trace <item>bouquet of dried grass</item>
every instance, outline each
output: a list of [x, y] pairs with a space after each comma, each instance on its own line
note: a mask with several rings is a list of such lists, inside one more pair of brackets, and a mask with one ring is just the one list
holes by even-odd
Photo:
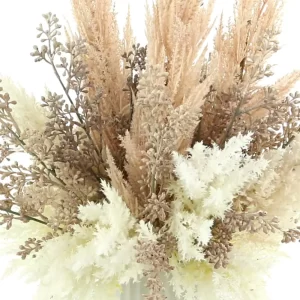
[[[111, 0], [72, 0], [80, 35], [68, 35], [68, 43], [62, 43], [59, 38], [61, 26], [57, 17], [51, 13], [44, 15], [44, 23], [37, 27], [42, 46], [35, 46], [32, 55], [36, 62], [44, 62], [52, 68], [64, 92], [60, 95], [50, 91], [42, 100], [41, 107], [21, 89], [14, 87], [13, 82], [3, 82], [15, 95], [11, 98], [7, 92], [0, 93], [1, 173], [0, 194], [1, 224], [8, 228], [7, 243], [23, 260], [15, 260], [13, 267], [30, 279], [40, 281], [37, 299], [61, 299], [115, 299], [118, 291], [131, 282], [145, 278], [149, 294], [144, 299], [166, 299], [161, 274], [170, 282], [178, 299], [267, 299], [264, 288], [265, 276], [273, 262], [281, 255], [280, 244], [298, 240], [300, 236], [298, 225], [300, 203], [298, 179], [300, 158], [299, 92], [287, 94], [299, 78], [300, 71], [292, 72], [268, 87], [263, 81], [274, 74], [268, 60], [279, 49], [278, 38], [282, 5], [281, 0], [236, 0], [233, 19], [225, 27], [222, 17], [218, 23], [212, 51], [208, 51], [207, 37], [217, 23], [211, 20], [215, 0], [204, 4], [199, 0], [157, 0], [155, 4], [146, 6], [147, 47], [134, 42], [129, 13], [122, 40], [119, 35], [115, 12]], [[31, 156], [30, 165], [13, 162], [16, 152]]]

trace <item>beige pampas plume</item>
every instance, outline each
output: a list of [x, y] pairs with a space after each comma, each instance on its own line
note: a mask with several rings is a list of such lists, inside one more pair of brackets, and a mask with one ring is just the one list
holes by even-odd
[[[99, 109], [102, 116], [102, 141], [104, 148], [107, 146], [116, 160], [117, 166], [123, 166], [119, 158], [124, 156], [123, 151], [120, 146], [119, 135], [123, 135], [128, 126], [128, 111], [129, 99], [128, 94], [123, 91], [126, 86], [127, 76], [127, 72], [122, 72], [121, 56], [124, 50], [119, 34], [118, 26], [112, 0], [73, 0], [74, 15], [77, 21], [79, 33], [87, 40], [87, 51], [86, 62], [89, 68], [90, 73], [89, 78], [92, 82], [92, 86], [90, 90], [90, 95], [96, 97], [100, 89], [101, 91], [102, 100], [99, 104]], [[126, 43], [126, 48], [131, 39], [130, 27], [128, 18], [125, 37]]]
[[215, 1], [209, 1], [209, 5], [203, 5], [202, 1], [198, 0], [187, 1], [179, 0], [163, 0], [157, 2], [151, 7], [147, 4], [146, 21], [146, 28], [148, 43], [148, 60], [151, 65], [159, 64], [164, 65], [166, 70], [169, 74], [168, 79], [168, 86], [172, 100], [176, 106], [192, 99], [194, 106], [201, 106], [203, 98], [208, 89], [209, 84], [204, 91], [203, 85], [199, 84], [201, 70], [205, 57], [199, 54], [206, 42], [206, 39], [212, 28], [211, 16], [214, 8]]
[[131, 23], [131, 13], [130, 6], [128, 6], [126, 21], [123, 32], [123, 43], [124, 51], [128, 52], [132, 49], [132, 45], [135, 44], [135, 39], [134, 34]]

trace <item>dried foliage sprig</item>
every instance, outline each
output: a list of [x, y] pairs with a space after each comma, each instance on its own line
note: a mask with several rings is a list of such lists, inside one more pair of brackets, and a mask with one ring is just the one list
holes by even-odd
[[298, 241], [300, 240], [300, 234], [299, 227], [295, 228], [297, 229], [290, 229], [286, 232], [284, 232], [284, 237], [282, 241], [284, 243], [286, 243]]
[[216, 220], [212, 228], [212, 233], [213, 237], [205, 248], [205, 255], [206, 259], [208, 259], [210, 263], [213, 263], [215, 268], [224, 267], [228, 266], [229, 260], [228, 254], [231, 250], [233, 245], [231, 242], [232, 236], [235, 232], [247, 231], [253, 233], [261, 231], [268, 235], [270, 232], [275, 233], [276, 230], [281, 230], [278, 224], [279, 220], [275, 217], [270, 220], [266, 219], [266, 212], [259, 211], [254, 213], [231, 213], [227, 214], [224, 220]]
[[147, 283], [146, 285], [149, 289], [150, 295], [144, 295], [146, 300], [163, 300], [168, 299], [162, 295], [164, 288], [160, 279], [161, 274], [164, 272], [168, 272], [173, 269], [168, 262], [168, 257], [165, 251], [165, 244], [159, 244], [155, 241], [151, 242], [147, 241], [148, 242], [139, 242], [137, 249], [138, 252], [137, 257], [137, 262], [147, 265], [147, 269], [145, 270], [144, 275], [147, 279]]

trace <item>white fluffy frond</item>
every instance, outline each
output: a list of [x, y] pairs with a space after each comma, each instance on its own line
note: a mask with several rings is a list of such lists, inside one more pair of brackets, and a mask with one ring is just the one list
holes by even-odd
[[177, 239], [177, 245], [180, 257], [182, 260], [187, 261], [194, 259], [200, 261], [204, 259], [204, 255], [202, 252], [202, 246], [206, 245], [209, 241], [211, 237], [211, 227], [213, 223], [213, 220], [209, 220], [202, 217], [196, 214], [196, 213], [184, 211], [182, 206], [178, 202], [176, 207], [174, 207], [173, 214], [170, 224], [170, 229], [172, 233]]
[[98, 222], [101, 216], [102, 206], [98, 204], [91, 202], [90, 201], [87, 205], [83, 206], [79, 206], [79, 213], [78, 215], [79, 219], [85, 222]]
[[153, 225], [149, 222], [145, 223], [142, 219], [139, 223], [137, 228], [136, 231], [139, 235], [139, 238], [142, 240], [155, 241], [157, 240], [159, 236], [153, 232]]
[[20, 86], [16, 84], [9, 78], [1, 78], [1, 86], [5, 91], [9, 91], [10, 96], [11, 100], [16, 100], [17, 104], [13, 106], [12, 114], [18, 125], [23, 132], [27, 129], [42, 132], [43, 129], [45, 129], [45, 125], [48, 120], [46, 116], [47, 112], [46, 110], [42, 108], [33, 96], [28, 94], [25, 89]]
[[233, 199], [242, 189], [248, 183], [257, 180], [268, 165], [268, 161], [262, 158], [255, 160], [244, 154], [243, 150], [247, 148], [251, 141], [251, 133], [243, 136], [239, 135], [230, 139], [223, 150], [216, 145], [212, 148], [207, 147], [201, 143], [197, 143], [193, 148], [189, 150], [189, 155], [187, 158], [174, 152], [175, 171], [181, 185], [188, 197], [192, 200], [193, 204], [197, 209], [201, 208], [203, 212], [203, 216], [213, 216], [223, 218], [226, 211], [230, 209]]

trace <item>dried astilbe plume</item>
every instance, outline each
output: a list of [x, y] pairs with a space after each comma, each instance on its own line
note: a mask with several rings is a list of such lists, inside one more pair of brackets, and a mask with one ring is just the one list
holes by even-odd
[[[299, 167], [300, 161], [299, 108], [300, 92], [290, 92], [300, 75], [300, 71], [294, 71], [268, 86], [263, 79], [273, 76], [273, 68], [268, 59], [281, 48], [278, 41], [283, 0], [235, 0], [233, 17], [226, 27], [224, 17], [212, 19], [215, 1], [158, 0], [146, 6], [146, 33], [149, 44], [141, 45], [135, 41], [129, 12], [121, 40], [112, 0], [72, 0], [79, 34], [67, 34], [67, 43], [60, 40], [61, 25], [55, 14], [45, 14], [43, 23], [37, 28], [41, 46], [35, 46], [31, 54], [36, 62], [49, 65], [62, 88], [63, 96], [51, 90], [38, 102], [7, 78], [3, 80], [0, 95], [0, 223], [6, 230], [9, 252], [13, 248], [18, 257], [14, 264], [26, 277], [41, 282], [35, 299], [47, 299], [50, 291], [52, 299], [113, 299], [133, 281], [145, 281], [148, 292], [144, 299], [168, 299], [165, 292], [172, 287], [177, 299], [266, 299], [265, 278], [273, 262], [280, 257], [279, 244], [298, 241], [300, 237]], [[213, 47], [208, 47], [208, 37], [215, 29]], [[17, 161], [20, 154], [28, 159], [28, 163]], [[161, 278], [166, 278], [169, 286]]]

